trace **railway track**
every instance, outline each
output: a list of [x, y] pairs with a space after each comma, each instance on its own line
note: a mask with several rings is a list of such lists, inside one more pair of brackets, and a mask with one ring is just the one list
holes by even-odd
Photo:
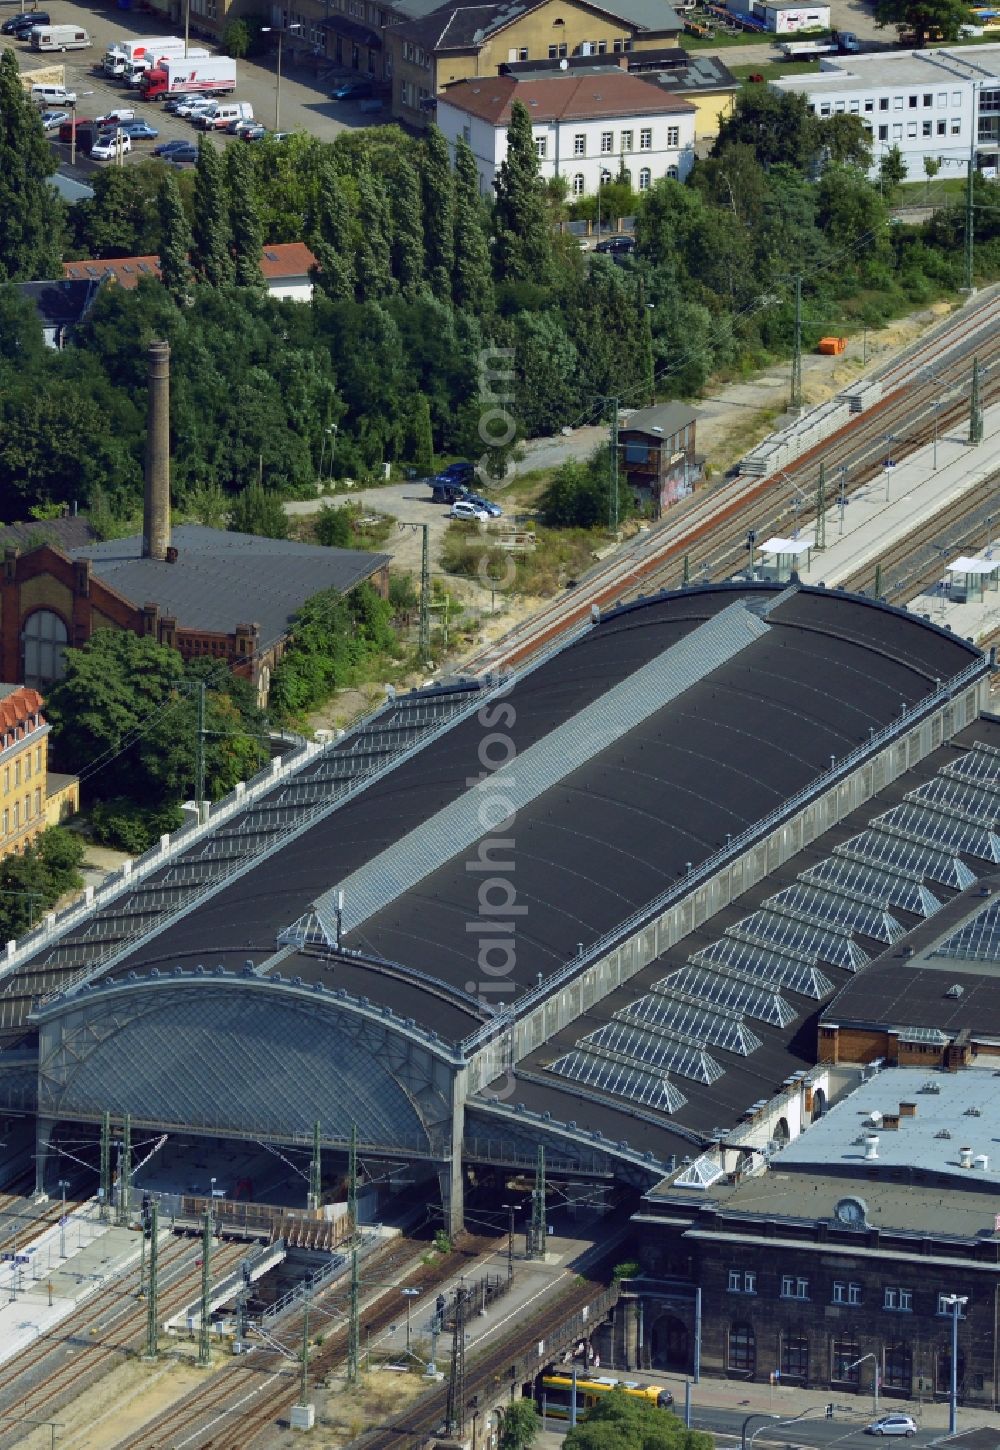
[[[138, 1299], [139, 1271], [132, 1270], [111, 1290], [96, 1295], [85, 1308], [70, 1316], [0, 1370], [0, 1410], [13, 1410], [21, 1420], [50, 1418], [109, 1369], [109, 1362], [140, 1346], [145, 1333], [147, 1307], [145, 1299]], [[197, 1294], [201, 1275], [197, 1266], [198, 1244], [191, 1240], [176, 1240], [162, 1248], [159, 1263], [160, 1289], [157, 1302], [161, 1319], [178, 1311]], [[241, 1243], [222, 1243], [213, 1254], [213, 1265], [219, 1278], [238, 1263], [247, 1248]], [[23, 1432], [13, 1429], [0, 1433], [0, 1447], [14, 1446]], [[29, 1375], [42, 1370], [42, 1377], [29, 1386]], [[45, 1374], [46, 1360], [55, 1362]]]
[[[252, 1356], [235, 1358], [206, 1383], [117, 1445], [114, 1450], [217, 1450], [246, 1450], [260, 1436], [274, 1437], [277, 1419], [297, 1398], [300, 1372], [278, 1353], [261, 1347]], [[378, 1263], [380, 1278], [390, 1274], [393, 1263], [412, 1266], [360, 1315], [365, 1333], [377, 1334], [399, 1320], [399, 1290], [406, 1286], [428, 1294], [496, 1245], [496, 1237], [465, 1236], [450, 1254], [430, 1265], [420, 1262], [428, 1247], [422, 1242], [413, 1250]], [[323, 1345], [310, 1356], [309, 1375], [316, 1380], [345, 1359], [347, 1348], [347, 1290], [340, 1286], [313, 1301], [318, 1309], [343, 1314], [345, 1322], [327, 1330]], [[282, 1326], [283, 1340], [292, 1346], [301, 1338], [303, 1323], [301, 1312], [289, 1317]]]
[[[880, 472], [887, 450], [902, 458], [932, 440], [931, 406], [946, 389], [966, 383], [973, 354], [986, 366], [1000, 358], [1000, 294], [970, 314], [961, 314], [879, 375], [884, 388], [881, 401], [777, 473], [760, 480], [741, 476], [695, 494], [671, 510], [669, 519], [591, 572], [570, 594], [549, 604], [506, 636], [463, 663], [465, 672], [475, 673], [522, 664], [551, 647], [555, 640], [589, 621], [592, 607], [606, 608], [681, 582], [685, 557], [690, 561], [692, 581], [725, 578], [745, 565], [744, 537], [751, 527], [762, 533], [778, 530], [794, 516], [797, 498], [809, 509], [817, 494], [820, 463], [825, 466], [828, 504], [839, 487], [840, 470], [845, 469], [845, 496], [867, 485]], [[938, 429], [945, 430], [967, 415], [968, 401], [959, 395], [938, 408]], [[984, 407], [1000, 398], [1000, 368], [985, 373], [981, 394]], [[933, 381], [920, 371], [934, 365]]]

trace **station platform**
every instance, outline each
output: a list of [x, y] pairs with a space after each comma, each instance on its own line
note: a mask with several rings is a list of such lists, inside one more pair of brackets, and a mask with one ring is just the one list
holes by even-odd
[[[16, 1253], [14, 1258], [0, 1263], [0, 1363], [8, 1361], [75, 1311], [82, 1302], [140, 1261], [140, 1243], [138, 1233], [101, 1222], [96, 1199], [67, 1214], [64, 1244], [58, 1223]], [[171, 1236], [165, 1231], [161, 1243]], [[60, 1254], [65, 1246], [66, 1258]]]
[[[838, 505], [840, 478], [835, 474], [827, 479], [826, 549], [815, 550], [815, 521], [792, 536], [798, 557], [784, 556], [787, 570], [794, 567], [803, 583], [836, 586], [867, 565], [871, 566], [873, 584], [876, 564], [906, 535], [957, 500], [1000, 466], [1000, 404], [984, 410], [984, 439], [978, 447], [968, 445], [968, 423], [943, 430], [937, 441], [920, 448], [892, 468], [849, 496], [843, 506]], [[1000, 590], [988, 591], [982, 603], [955, 604], [937, 589], [932, 595], [920, 595], [906, 606], [916, 612], [930, 615], [935, 623], [949, 626], [958, 635], [979, 640], [1000, 627]], [[1000, 559], [1000, 501], [998, 497], [996, 536], [992, 541]], [[783, 556], [761, 555], [761, 573]], [[940, 560], [944, 579], [948, 562], [963, 551], [957, 549]], [[984, 553], [991, 542], [985, 534], [978, 549]], [[893, 442], [886, 440], [887, 457]]]

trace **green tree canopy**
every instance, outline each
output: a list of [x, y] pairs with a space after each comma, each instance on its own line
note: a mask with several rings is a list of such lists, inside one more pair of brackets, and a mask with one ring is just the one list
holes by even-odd
[[61, 275], [61, 248], [64, 226], [64, 209], [49, 181], [57, 166], [44, 133], [39, 114], [22, 87], [15, 50], [7, 48], [0, 57], [0, 282], [47, 278]]
[[487, 229], [488, 219], [484, 204], [479, 192], [479, 175], [474, 156], [463, 136], [457, 140], [454, 182], [454, 258], [452, 292], [456, 305], [479, 314], [493, 311], [493, 290]]
[[263, 288], [263, 280], [260, 263], [264, 233], [255, 192], [254, 162], [251, 147], [240, 144], [230, 144], [225, 151], [225, 176], [229, 200], [229, 225], [231, 234], [234, 263], [234, 279], [237, 286]]
[[162, 283], [175, 301], [182, 301], [187, 297], [192, 279], [190, 255], [193, 244], [192, 232], [182, 203], [176, 178], [169, 170], [161, 180], [157, 201], [160, 226], [160, 269]]
[[533, 1400], [522, 1398], [511, 1403], [503, 1412], [500, 1436], [500, 1450], [529, 1450], [534, 1443], [541, 1428], [541, 1421]]
[[434, 295], [443, 301], [451, 297], [451, 275], [454, 259], [454, 185], [447, 142], [439, 128], [433, 124], [428, 127], [424, 140], [421, 167], [421, 178], [426, 266], [427, 277]]
[[544, 191], [540, 178], [530, 114], [521, 101], [514, 101], [507, 136], [507, 153], [499, 168], [495, 185], [496, 199], [494, 214], [495, 240], [495, 262], [498, 280], [506, 282], [525, 282], [544, 283], [549, 280], [552, 257], [551, 232]]
[[263, 487], [256, 481], [244, 489], [235, 499], [230, 514], [230, 528], [236, 532], [280, 539], [288, 537], [288, 519], [279, 495]]
[[207, 136], [199, 138], [195, 182], [193, 240], [191, 259], [197, 280], [213, 287], [220, 287], [232, 283], [234, 275], [229, 199], [221, 154]]
[[738, 93], [732, 114], [722, 119], [712, 154], [718, 155], [732, 144], [743, 144], [752, 148], [760, 165], [766, 169], [781, 163], [790, 165], [800, 172], [807, 173], [814, 163], [819, 145], [818, 123], [810, 113], [807, 98], [802, 94], [778, 92], [769, 86], [747, 84]]
[[616, 1388], [588, 1411], [584, 1423], [569, 1431], [564, 1440], [565, 1450], [712, 1450], [713, 1440], [709, 1434], [687, 1430], [678, 1416]]
[[959, 37], [962, 27], [974, 23], [973, 11], [961, 0], [876, 0], [875, 9], [876, 24], [881, 27], [892, 26], [901, 34], [912, 33], [916, 48], [923, 48], [931, 37], [952, 42]]

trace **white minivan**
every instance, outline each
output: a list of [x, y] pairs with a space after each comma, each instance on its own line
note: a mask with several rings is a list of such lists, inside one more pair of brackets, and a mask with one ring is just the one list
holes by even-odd
[[251, 104], [234, 102], [224, 103], [220, 102], [212, 106], [194, 118], [194, 124], [205, 130], [224, 130], [233, 120], [253, 120], [253, 110]]
[[52, 109], [76, 105], [77, 95], [62, 85], [44, 84], [34, 84], [30, 90], [31, 101], [43, 109]]

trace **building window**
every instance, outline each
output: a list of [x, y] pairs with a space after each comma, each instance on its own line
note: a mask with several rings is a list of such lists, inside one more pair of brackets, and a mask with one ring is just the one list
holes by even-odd
[[634, 132], [630, 129], [621, 131], [620, 140], [620, 150], [623, 152], [632, 152]]
[[4, 809], [2, 820], [2, 833], [5, 838], [8, 835], [10, 827], [9, 826], [9, 809]]
[[942, 136], [946, 135], [947, 123], [943, 120], [939, 120], [936, 124], [937, 135]]
[[25, 767], [25, 781], [30, 780], [32, 772], [32, 761], [30, 751], [25, 753], [24, 761]]
[[924, 108], [933, 107], [933, 93], [924, 93], [922, 99]]
[[838, 1304], [859, 1305], [862, 1301], [862, 1292], [860, 1283], [837, 1281], [833, 1285], [832, 1302]]
[[4, 773], [4, 790], [6, 794], [10, 789], [10, 767], [6, 766]]
[[951, 135], [956, 136], [961, 134], [961, 118], [952, 118], [950, 129]]
[[607, 43], [606, 39], [598, 40], [597, 46], [598, 54], [603, 56], [607, 51]]
[[808, 1299], [808, 1279], [787, 1275], [782, 1277], [780, 1298], [804, 1300]]
[[962, 92], [957, 90], [952, 92], [952, 105], [957, 107], [962, 105]]
[[15, 801], [13, 808], [13, 827], [16, 832], [20, 827], [20, 803]]
[[756, 1356], [755, 1335], [751, 1325], [737, 1323], [732, 1326], [729, 1333], [727, 1352], [727, 1371], [753, 1377], [756, 1366]]
[[623, 52], [624, 48], [624, 41], [621, 39], [615, 39], [613, 42], [613, 53], [619, 54]]
[[40, 788], [36, 788], [34, 794], [34, 810], [37, 817], [41, 812], [41, 792]]
[[652, 150], [652, 128], [642, 128], [640, 131], [640, 150]]
[[680, 131], [678, 126], [669, 126], [667, 129], [667, 145], [674, 148], [680, 144]]
[[909, 1345], [904, 1342], [886, 1346], [884, 1356], [884, 1365], [883, 1384], [888, 1387], [909, 1392], [912, 1384], [912, 1353]]
[[35, 765], [36, 771], [40, 771], [42, 768], [42, 746], [37, 746], [35, 754]]
[[728, 1291], [731, 1293], [756, 1294], [756, 1271], [736, 1269], [729, 1269], [728, 1274]]
[[575, 196], [582, 196], [585, 191], [585, 183], [583, 174], [579, 173], [574, 175], [572, 186], [572, 194]]
[[894, 123], [892, 126], [892, 136], [894, 140], [902, 139], [902, 123]]
[[651, 183], [651, 172], [649, 168], [643, 168], [639, 170], [638, 189], [642, 192], [650, 189]]
[[21, 761], [19, 757], [14, 764], [14, 782], [15, 788], [20, 786], [21, 782]]
[[919, 102], [919, 97], [915, 94], [911, 94], [908, 98], [908, 104], [910, 109], [916, 109]]
[[612, 174], [606, 167], [602, 167], [600, 173], [599, 184], [602, 186], [609, 185], [612, 180]]
[[586, 156], [586, 135], [582, 133], [578, 133], [574, 135], [574, 156]]
[[820, 115], [822, 118], [829, 117], [832, 113], [832, 109], [830, 101], [820, 104]]
[[888, 98], [884, 97], [879, 99], [879, 107], [880, 111], [888, 111], [889, 107], [889, 102]]
[[548, 59], [557, 59], [557, 46], [551, 43], [548, 47]]
[[860, 102], [853, 99], [850, 103], [850, 114], [860, 114]]
[[895, 96], [893, 99], [893, 110], [902, 110], [904, 106], [904, 98], [901, 96]]
[[600, 143], [600, 150], [602, 154], [608, 154], [612, 153], [614, 149], [613, 140], [614, 140], [612, 131], [601, 132]]
[[833, 1340], [832, 1349], [831, 1381], [856, 1385], [859, 1380], [859, 1367], [857, 1363], [860, 1353], [857, 1340], [853, 1338], [841, 1338]]
[[62, 678], [65, 671], [65, 651], [68, 641], [67, 628], [62, 619], [52, 611], [41, 609], [30, 614], [25, 622], [22, 634], [22, 642], [24, 653], [24, 684], [31, 686], [43, 685]]
[[779, 1365], [781, 1375], [800, 1378], [807, 1381], [809, 1370], [809, 1350], [807, 1337], [801, 1334], [789, 1333], [783, 1335], [781, 1339]]
[[874, 101], [871, 99], [866, 99], [864, 103], [864, 109], [865, 113], [872, 113], [874, 110]]
[[933, 132], [933, 123], [929, 120], [922, 121], [922, 137], [931, 137]]
[[547, 148], [547, 138], [543, 137], [535, 137], [534, 141], [537, 159], [545, 159]]
[[912, 1290], [895, 1286], [891, 1286], [884, 1289], [883, 1308], [888, 1311], [901, 1312], [912, 1312]]
[[907, 136], [911, 139], [916, 138], [917, 134], [917, 122], [907, 122]]
[[677, 165], [672, 165], [667, 168], [666, 175], [668, 179], [677, 180], [679, 179], [679, 171]]

